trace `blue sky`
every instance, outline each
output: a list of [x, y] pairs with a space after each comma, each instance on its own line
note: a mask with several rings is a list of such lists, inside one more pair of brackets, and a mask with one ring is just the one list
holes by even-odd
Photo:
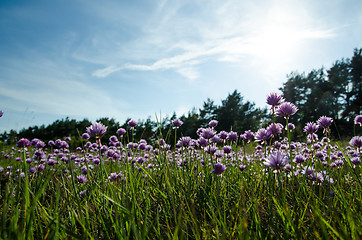
[[129, 117], [136, 120], [149, 118], [155, 121], [155, 114], [170, 117], [174, 111], [179, 116], [195, 107], [200, 109], [208, 97], [217, 104], [236, 88], [247, 100], [253, 102], [259, 107], [265, 107], [265, 97], [270, 92], [277, 91], [291, 71], [305, 72], [322, 67], [329, 68], [334, 61], [353, 56], [353, 48], [362, 48], [362, 1], [358, 0], [255, 0], [251, 1], [231, 0], [163, 0], [155, 1], [77, 0], [1, 1], [0, 7], [0, 108], [5, 114], [0, 120], [0, 132], [12, 129], [19, 130], [25, 127], [50, 123], [68, 116], [79, 120], [86, 118], [93, 121], [101, 117], [111, 117], [122, 123]]

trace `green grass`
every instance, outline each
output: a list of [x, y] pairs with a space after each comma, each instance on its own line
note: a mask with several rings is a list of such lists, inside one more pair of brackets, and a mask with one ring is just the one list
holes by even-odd
[[[28, 148], [24, 154], [9, 149], [6, 153], [13, 152], [10, 158], [6, 159], [1, 155], [0, 166], [5, 169], [0, 173], [1, 190], [0, 211], [0, 239], [7, 239], [308, 239], [360, 239], [362, 235], [361, 201], [362, 197], [361, 180], [361, 166], [350, 164], [347, 149], [333, 149], [332, 152], [343, 150], [346, 160], [343, 166], [333, 168], [323, 166], [312, 153], [302, 167], [313, 166], [318, 171], [326, 171], [334, 183], [314, 181], [302, 174], [295, 176], [285, 171], [274, 172], [263, 165], [264, 149], [257, 151], [250, 145], [246, 153], [239, 147], [233, 146], [233, 157], [225, 156], [219, 160], [228, 167], [222, 175], [216, 175], [211, 172], [213, 166], [209, 166], [210, 156], [197, 147], [178, 151], [159, 148], [157, 153], [133, 149], [133, 155], [128, 158], [127, 149], [118, 147], [121, 155], [114, 163], [102, 152], [102, 164], [85, 163], [82, 158], [90, 159], [98, 155], [99, 151], [79, 153], [63, 151], [68, 160], [74, 153], [78, 161], [73, 160], [68, 164], [57, 156], [58, 164], [51, 166], [44, 163], [44, 170], [26, 174], [22, 178], [16, 169], [26, 169], [39, 165], [39, 160], [24, 164], [24, 159], [33, 155], [33, 148]], [[81, 173], [81, 166], [88, 167], [87, 182], [79, 183], [77, 178]], [[107, 180], [111, 172], [122, 173], [122, 176], [113, 181]], [[148, 160], [140, 165], [131, 161], [149, 155]], [[172, 160], [181, 159], [188, 161], [181, 168]], [[241, 163], [247, 166], [242, 172], [238, 167]], [[54, 152], [50, 148], [46, 154], [48, 158]], [[153, 168], [146, 167], [150, 163], [154, 164]], [[15, 157], [21, 157], [22, 161], [16, 161]], [[11, 170], [6, 170], [6, 166], [13, 166]], [[12, 172], [11, 176], [6, 175], [7, 171]], [[293, 164], [294, 169], [302, 168]], [[80, 166], [74, 164], [80, 160]], [[294, 152], [302, 151], [301, 147]], [[249, 161], [244, 159], [245, 153]]]

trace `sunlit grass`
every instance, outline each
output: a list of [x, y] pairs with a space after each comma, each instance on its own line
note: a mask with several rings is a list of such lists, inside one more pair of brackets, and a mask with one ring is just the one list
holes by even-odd
[[[219, 155], [205, 152], [204, 148], [194, 144], [173, 148], [162, 140], [152, 146], [140, 140], [137, 145], [126, 142], [113, 146], [85, 144], [80, 151], [72, 152], [65, 146], [56, 148], [51, 146], [41, 148], [29, 147], [8, 149], [1, 154], [0, 165], [2, 169], [0, 176], [1, 189], [0, 212], [0, 238], [7, 239], [216, 239], [359, 239], [362, 235], [361, 201], [362, 197], [361, 178], [361, 165], [350, 162], [354, 156], [361, 153], [351, 147], [324, 141], [316, 141], [310, 144], [303, 142], [292, 142], [293, 149], [289, 148], [289, 140], [281, 137], [259, 146], [254, 142], [249, 143], [226, 140], [217, 144], [208, 143], [220, 150], [226, 145], [231, 146], [231, 153]], [[288, 155], [292, 149], [292, 155], [305, 154], [307, 161], [298, 164], [290, 162], [292, 170], [267, 168], [263, 163], [273, 150]], [[227, 169], [220, 174], [212, 173], [216, 161], [222, 163]], [[36, 150], [44, 153], [41, 158], [34, 157]], [[280, 141], [282, 147], [275, 147], [276, 140]], [[313, 168], [312, 174], [307, 173], [306, 168]], [[140, 144], [147, 144], [145, 149], [140, 148]], [[338, 160], [339, 164], [333, 167], [332, 163]]]

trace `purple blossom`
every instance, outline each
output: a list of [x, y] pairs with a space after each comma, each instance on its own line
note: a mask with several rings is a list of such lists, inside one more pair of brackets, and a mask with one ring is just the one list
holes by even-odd
[[312, 134], [313, 134], [317, 132], [319, 127], [316, 123], [312, 122], [308, 122], [306, 126], [304, 128], [304, 132], [306, 132], [306, 133], [311, 135]]
[[101, 138], [106, 132], [107, 128], [107, 127], [103, 125], [103, 124], [99, 122], [96, 122], [90, 126], [86, 128], [86, 130], [90, 137], [95, 137], [97, 139]]
[[239, 168], [240, 171], [244, 171], [246, 168], [246, 166], [244, 165], [240, 165]]
[[294, 158], [293, 162], [298, 163], [302, 163], [306, 161], [306, 158], [302, 155], [298, 154], [300, 155], [298, 155]]
[[207, 128], [202, 131], [201, 136], [206, 139], [210, 139], [211, 138], [216, 134], [215, 130], [214, 130], [211, 128]]
[[198, 128], [196, 132], [197, 135], [200, 136], [201, 136], [201, 135], [204, 130], [204, 128]]
[[190, 146], [191, 146], [192, 142], [192, 139], [190, 137], [186, 136], [187, 137], [182, 137], [179, 141], [178, 143], [179, 147], [186, 147], [186, 148]]
[[0, 117], [4, 116], [3, 115], [3, 111], [0, 110]]
[[110, 173], [110, 176], [108, 178], [109, 181], [113, 181], [117, 179], [118, 178], [118, 174], [114, 172], [115, 173]]
[[16, 146], [19, 147], [29, 147], [31, 144], [29, 140], [25, 138], [23, 138], [18, 141]]
[[295, 125], [292, 123], [288, 123], [289, 130], [291, 131], [295, 129]]
[[226, 139], [228, 135], [229, 134], [225, 131], [222, 131], [218, 134], [221, 139]]
[[215, 152], [215, 156], [218, 158], [222, 158], [224, 155], [224, 151], [222, 150], [218, 150]]
[[118, 140], [116, 136], [114, 135], [112, 135], [109, 139], [110, 142], [117, 142]]
[[175, 128], [179, 128], [182, 124], [183, 126], [183, 121], [182, 121], [179, 119], [175, 119], [175, 121], [174, 119], [172, 123], [174, 127]]
[[273, 113], [274, 108], [279, 105], [284, 102], [284, 98], [280, 95], [276, 93], [269, 93], [271, 94], [267, 95], [266, 103], [269, 105], [271, 105], [271, 110]]
[[82, 175], [78, 175], [80, 176], [77, 176], [77, 179], [79, 183], [83, 183], [87, 182], [87, 180], [86, 176]]
[[360, 148], [362, 145], [362, 137], [360, 136], [356, 136], [352, 138], [349, 143], [350, 145], [355, 147]]
[[284, 119], [289, 119], [289, 117], [295, 114], [298, 110], [298, 109], [293, 103], [287, 102], [282, 102], [278, 107], [276, 111], [276, 115], [279, 116], [286, 118]]
[[39, 140], [35, 145], [36, 148], [41, 148], [45, 147], [45, 143], [44, 142]]
[[351, 159], [351, 163], [355, 165], [357, 165], [361, 163], [360, 157], [355, 157]]
[[127, 124], [129, 125], [127, 126], [130, 126], [132, 128], [136, 127], [138, 124], [137, 122], [133, 120], [129, 120]]
[[279, 123], [274, 123], [270, 124], [267, 128], [267, 130], [271, 136], [277, 136], [281, 134], [283, 129], [283, 125]]
[[243, 133], [245, 134], [243, 134], [245, 139], [248, 140], [248, 144], [251, 140], [253, 140], [255, 136], [253, 132], [250, 130], [248, 130]]
[[121, 137], [122, 136], [126, 134], [126, 130], [124, 128], [119, 128], [117, 131], [117, 135], [118, 133]]
[[214, 165], [214, 169], [212, 171], [213, 173], [218, 175], [223, 173], [226, 169], [226, 168], [223, 164], [219, 163], [217, 163]]
[[198, 142], [199, 146], [204, 147], [206, 147], [208, 144], [208, 142], [205, 138], [201, 137], [200, 137], [197, 142]]
[[285, 166], [289, 161], [289, 159], [284, 153], [280, 152], [274, 152], [270, 154], [268, 159], [266, 159], [265, 163], [264, 161], [264, 165], [273, 169], [281, 169], [285, 167]]
[[318, 125], [324, 129], [324, 133], [329, 126], [330, 128], [331, 123], [332, 125], [333, 120], [332, 118], [324, 116], [323, 116], [319, 118], [317, 122]]
[[213, 146], [208, 145], [210, 146], [205, 147], [204, 151], [209, 154], [213, 155], [217, 150], [217, 147]]
[[83, 133], [82, 135], [82, 139], [87, 140], [90, 138], [89, 134], [87, 133]]
[[358, 123], [361, 127], [362, 125], [362, 115], [359, 115], [355, 117], [354, 122], [357, 126]]
[[229, 153], [230, 153], [232, 149], [231, 146], [225, 145], [223, 148], [224, 153], [228, 154]]
[[235, 132], [232, 131], [228, 134], [227, 139], [227, 140], [232, 141], [236, 140], [238, 138], [238, 134]]
[[145, 143], [141, 143], [138, 145], [138, 149], [142, 151], [146, 149], [146, 144]]
[[221, 141], [221, 139], [218, 135], [214, 135], [210, 140], [211, 143], [217, 143]]
[[254, 136], [257, 142], [259, 141], [263, 142], [270, 138], [271, 134], [270, 136], [270, 132], [269, 132], [264, 128], [259, 129], [256, 133], [255, 136]]
[[69, 141], [67, 142], [71, 141], [71, 137], [67, 136], [69, 137], [65, 137], [65, 141]]
[[214, 128], [218, 125], [218, 121], [216, 120], [211, 120], [209, 123], [209, 127]]

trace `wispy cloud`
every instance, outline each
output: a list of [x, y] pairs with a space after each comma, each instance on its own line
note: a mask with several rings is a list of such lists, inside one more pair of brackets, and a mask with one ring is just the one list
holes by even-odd
[[[280, 34], [283, 32], [268, 32], [267, 35], [263, 34], [239, 36], [222, 39], [217, 39], [202, 43], [197, 43], [193, 44], [191, 49], [189, 44], [186, 44], [184, 49], [188, 49], [180, 54], [175, 55], [157, 60], [151, 64], [139, 64], [127, 63], [123, 65], [111, 65], [104, 68], [98, 69], [92, 73], [93, 76], [101, 78], [105, 78], [111, 74], [124, 70], [145, 71], [167, 70], [172, 69], [189, 79], [197, 79], [199, 76], [196, 66], [210, 58], [221, 61], [225, 61], [236, 62], [241, 60], [245, 55], [257, 56], [264, 53], [260, 53], [260, 50], [265, 51], [265, 50], [280, 51], [280, 49], [275, 49], [274, 42], [271, 41], [279, 41], [280, 47], [282, 47], [283, 42], [287, 42], [291, 44], [310, 39], [323, 39], [335, 37], [335, 33], [333, 29], [322, 30], [312, 29], [305, 29], [301, 31], [285, 32], [275, 40], [274, 34]], [[180, 43], [176, 43], [175, 48], [181, 48]], [[281, 43], [280, 39], [284, 39]]]

